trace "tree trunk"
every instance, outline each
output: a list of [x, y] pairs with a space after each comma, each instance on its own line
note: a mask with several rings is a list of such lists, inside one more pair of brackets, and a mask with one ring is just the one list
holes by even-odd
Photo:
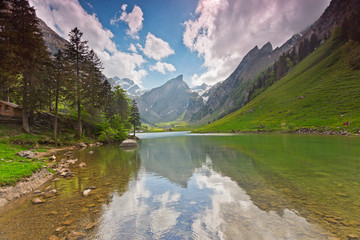
[[22, 110], [22, 115], [23, 115], [22, 117], [23, 121], [22, 119], [22, 124], [23, 130], [27, 133], [31, 132], [30, 131], [29, 122], [29, 118], [27, 110], [24, 107]]
[[136, 125], [134, 123], [134, 136], [135, 138]]
[[77, 103], [78, 107], [77, 105], [78, 109], [78, 137], [80, 138], [82, 135], [82, 127], [81, 112], [81, 104], [79, 99], [78, 99]]
[[57, 86], [56, 93], [55, 106], [55, 110], [54, 127], [53, 138], [55, 142], [55, 145], [57, 145], [57, 124], [58, 120], [57, 122], [58, 112], [58, 102], [59, 90], [59, 86]]
[[27, 88], [27, 84], [25, 78], [23, 80], [23, 95], [22, 118], [23, 118], [22, 122], [23, 130], [27, 133], [31, 132], [30, 131], [29, 120], [28, 110], [27, 107], [28, 103]]

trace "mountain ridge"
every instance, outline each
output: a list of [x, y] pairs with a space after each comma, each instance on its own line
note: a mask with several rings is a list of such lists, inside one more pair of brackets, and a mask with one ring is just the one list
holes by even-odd
[[192, 117], [191, 121], [195, 122], [200, 121], [204, 122], [209, 118], [213, 118], [230, 112], [240, 108], [244, 104], [247, 92], [248, 92], [251, 85], [251, 82], [260, 72], [274, 63], [282, 53], [291, 49], [297, 42], [300, 38], [300, 34], [295, 34], [280, 47], [273, 49], [271, 43], [267, 42], [261, 49], [257, 45], [249, 51], [243, 58], [240, 63], [234, 71], [228, 78], [214, 86], [213, 87], [203, 108]]

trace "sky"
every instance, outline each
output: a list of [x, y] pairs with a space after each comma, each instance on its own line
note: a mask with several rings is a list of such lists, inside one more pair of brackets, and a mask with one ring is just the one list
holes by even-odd
[[182, 73], [186, 82], [192, 87], [204, 83], [211, 85], [224, 80], [233, 72], [247, 52], [256, 46], [261, 47], [270, 41], [274, 48], [281, 45], [293, 35], [300, 32], [309, 26], [319, 18], [329, 4], [331, 0], [30, 0], [30, 5], [35, 7], [37, 15], [51, 28], [64, 38], [68, 40], [68, 34], [72, 28], [77, 27], [84, 33], [83, 37], [100, 58], [104, 67], [103, 73], [108, 77], [128, 78], [134, 80], [141, 88], [150, 89], [161, 85]]

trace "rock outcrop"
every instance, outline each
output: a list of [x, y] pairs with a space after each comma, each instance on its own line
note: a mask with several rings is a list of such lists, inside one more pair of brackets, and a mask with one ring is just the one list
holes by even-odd
[[136, 148], [138, 145], [136, 141], [132, 139], [126, 139], [128, 140], [124, 140], [120, 145], [121, 148]]

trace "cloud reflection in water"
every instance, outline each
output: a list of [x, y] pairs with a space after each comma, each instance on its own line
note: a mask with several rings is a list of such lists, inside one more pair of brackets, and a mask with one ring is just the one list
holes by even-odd
[[311, 224], [294, 212], [286, 209], [281, 216], [274, 211], [265, 212], [255, 205], [248, 194], [233, 180], [213, 170], [211, 166], [212, 162], [210, 157], [206, 155], [205, 163], [200, 168], [195, 168], [186, 188], [182, 187], [156, 175], [149, 173], [142, 169], [138, 178], [131, 181], [129, 185], [129, 190], [121, 196], [114, 194], [113, 201], [105, 209], [99, 228], [96, 239], [233, 239], [326, 239], [325, 233], [319, 228]]

